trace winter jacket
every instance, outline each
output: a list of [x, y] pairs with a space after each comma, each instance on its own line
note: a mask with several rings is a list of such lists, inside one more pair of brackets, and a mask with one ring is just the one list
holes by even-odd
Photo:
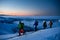
[[19, 29], [23, 29], [24, 27], [24, 23], [20, 23], [18, 26]]

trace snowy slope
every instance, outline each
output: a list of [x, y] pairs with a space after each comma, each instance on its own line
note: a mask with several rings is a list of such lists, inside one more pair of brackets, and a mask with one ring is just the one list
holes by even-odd
[[[57, 28], [46, 29], [37, 31], [33, 33], [28, 35], [20, 36], [21, 37], [18, 36], [8, 39], [5, 40], [60, 40], [60, 30], [59, 32], [60, 28], [60, 27], [55, 27]], [[15, 35], [17, 34], [12, 34]], [[5, 37], [7, 37], [6, 35]], [[9, 36], [9, 35], [8, 34], [8, 36]], [[11, 36], [12, 36], [12, 35], [11, 34]]]
[[[0, 35], [7, 34], [14, 33], [14, 31], [17, 31], [18, 24], [16, 23], [18, 22], [12, 24], [4, 23], [0, 23]], [[33, 30], [34, 30], [34, 25], [33, 27], [34, 21], [24, 21], [25, 27], [23, 28], [27, 30], [24, 31]], [[40, 29], [43, 29], [43, 25], [42, 27], [43, 23], [44, 22], [39, 21], [38, 28], [38, 29], [42, 30]], [[60, 27], [60, 22], [54, 22], [53, 25], [53, 27]], [[48, 25], [47, 28], [49, 28], [48, 21], [47, 24]]]
[[15, 33], [14, 32], [13, 28], [14, 29], [15, 27], [15, 31], [17, 26], [16, 24], [8, 24], [0, 23], [0, 35], [7, 34]]
[[6, 40], [10, 38], [12, 38], [18, 35], [17, 34], [17, 33], [13, 34], [12, 34], [0, 35], [0, 40]]
[[[0, 35], [0, 40], [6, 40], [11, 39], [16, 37], [20, 37], [18, 35], [18, 33], [13, 33], [15, 34], [12, 34]], [[31, 34], [35, 32], [33, 31], [31, 32], [26, 32], [25, 35]], [[23, 36], [24, 36], [24, 35], [23, 34]]]
[[[11, 17], [10, 16], [8, 17], [8, 16], [3, 16], [3, 17], [0, 17], [0, 40], [3, 39], [5, 40], [5, 39], [9, 39], [9, 40], [16, 40], [17, 38], [18, 40], [45, 40], [46, 39], [46, 40], [55, 40], [55, 38], [56, 38], [56, 40], [58, 40], [60, 38], [60, 36], [58, 36], [60, 32], [59, 31], [60, 30], [60, 16], [44, 16], [42, 17], [42, 16], [26, 16], [26, 17], [22, 16], [20, 17], [20, 16], [12, 16]], [[32, 19], [38, 19], [39, 22], [39, 24], [38, 24], [38, 29], [40, 29], [40, 31], [34, 32], [33, 33], [32, 32], [27, 32], [28, 35], [25, 35], [20, 37], [16, 37], [18, 35], [18, 33], [15, 33], [15, 31], [17, 31], [16, 27], [18, 26], [18, 22], [20, 21], [19, 19], [24, 19], [24, 20], [22, 20], [24, 22], [25, 28], [26, 30], [34, 30], [34, 26], [33, 26], [35, 20], [32, 20]], [[43, 22], [45, 18], [47, 23], [47, 29], [46, 30], [41, 30], [41, 29], [43, 29], [43, 26], [42, 25], [43, 25]], [[49, 24], [49, 20], [54, 19], [54, 20], [51, 21], [55, 21], [53, 22], [53, 28], [52, 29], [49, 29], [49, 25], [48, 25]], [[17, 22], [16, 19], [18, 19], [19, 21]], [[13, 23], [9, 23], [13, 21]], [[56, 18], [58, 21], [55, 20]], [[3, 21], [4, 23], [1, 23]], [[55, 27], [58, 27], [58, 28], [55, 28]], [[57, 35], [57, 38], [56, 38], [56, 35]], [[43, 20], [41, 21], [41, 20]], [[55, 34], [57, 34], [55, 35]], [[28, 19], [28, 20], [27, 20]], [[48, 21], [47, 21], [48, 20]], [[31, 33], [32, 33], [32, 34]], [[52, 36], [53, 35], [53, 36]], [[14, 38], [15, 37], [15, 38]], [[11, 39], [10, 39], [11, 38]]]

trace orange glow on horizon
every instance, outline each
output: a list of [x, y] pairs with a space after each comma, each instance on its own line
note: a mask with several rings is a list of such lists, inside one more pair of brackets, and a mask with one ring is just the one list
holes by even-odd
[[31, 15], [35, 15], [31, 13], [34, 13], [32, 12], [22, 11], [18, 12], [14, 12], [4, 11], [0, 11], [0, 14], [10, 15], [15, 16], [24, 16]]

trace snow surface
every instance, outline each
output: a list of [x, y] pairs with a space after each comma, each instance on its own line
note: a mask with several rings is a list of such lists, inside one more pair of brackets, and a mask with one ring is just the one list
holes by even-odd
[[24, 18], [23, 19], [29, 18], [33, 19], [32, 18], [37, 19], [41, 18], [39, 19], [60, 19], [60, 16], [2, 16], [0, 17], [5, 17], [10, 18], [8, 17], [13, 18], [22, 18], [20, 19]]
[[[59, 32], [60, 28], [60, 16], [47, 16], [49, 17], [45, 16], [30, 16], [32, 17], [28, 16], [24, 17], [23, 16], [19, 17], [20, 16], [4, 16], [2, 17], [1, 15], [0, 20], [0, 40], [60, 40], [60, 30]], [[35, 20], [31, 20], [34, 19], [38, 19], [38, 23], [39, 21], [38, 27], [39, 31], [33, 32], [35, 31], [26, 32], [26, 34], [22, 36], [18, 36], [18, 32], [15, 31], [17, 31], [16, 27], [17, 29], [18, 24], [21, 19], [24, 19], [22, 21], [24, 22], [25, 28], [26, 30], [30, 30], [28, 29], [33, 30], [34, 30], [34, 26], [33, 25]], [[45, 28], [44, 30], [42, 25], [44, 24], [43, 23], [43, 22], [46, 18], [47, 26], [46, 30]], [[50, 29], [49, 26], [49, 20], [51, 20], [53, 21], [53, 28]], [[15, 20], [18, 19], [18, 21]], [[8, 23], [11, 22], [13, 23]], [[2, 20], [2, 24], [1, 22]], [[20, 20], [19, 21], [19, 19], [20, 19]], [[53, 19], [54, 20], [52, 20], [52, 19]], [[4, 23], [3, 24], [3, 22], [4, 22]]]
[[10, 40], [60, 40], [60, 30], [59, 32], [60, 28], [60, 27], [56, 27], [58, 28], [54, 28], [48, 29], [40, 30], [31, 34], [18, 37], [13, 38], [11, 39], [7, 39]]
[[60, 27], [55, 27], [57, 28], [53, 28], [41, 30], [31, 33], [33, 32], [29, 33], [31, 34], [27, 33], [29, 35], [17, 36], [18, 34], [17, 33], [15, 34], [3, 35], [0, 36], [0, 39], [13, 40], [60, 40], [60, 30], [59, 32], [60, 28]]
[[[20, 37], [18, 35], [18, 33], [14, 33], [16, 34], [12, 34], [0, 35], [0, 40], [6, 40], [11, 39], [16, 37]], [[30, 32], [26, 32], [25, 35], [32, 34], [34, 31]], [[24, 36], [24, 35], [23, 34], [23, 36]]]

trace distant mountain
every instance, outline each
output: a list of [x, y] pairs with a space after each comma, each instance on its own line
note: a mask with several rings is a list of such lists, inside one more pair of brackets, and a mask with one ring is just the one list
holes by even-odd
[[0, 14], [0, 16], [9, 16], [11, 15]]

